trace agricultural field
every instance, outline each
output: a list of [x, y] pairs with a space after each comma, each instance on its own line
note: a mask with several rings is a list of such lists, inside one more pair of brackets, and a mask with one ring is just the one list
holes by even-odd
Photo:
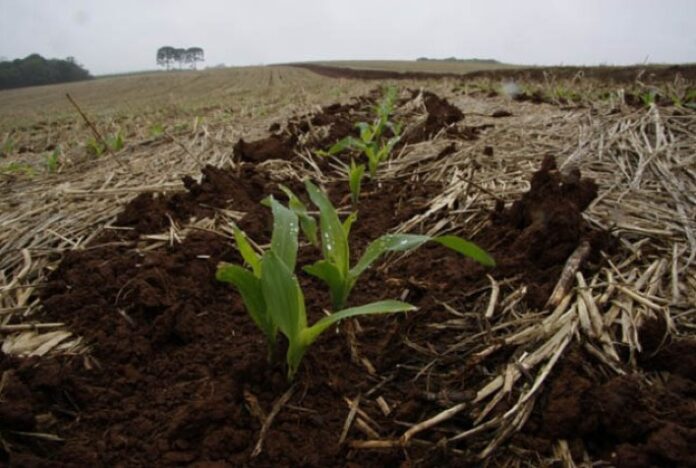
[[327, 76], [302, 67], [274, 66], [132, 75], [0, 92], [0, 462], [18, 466], [208, 466], [547, 466], [551, 465], [694, 466], [696, 362], [696, 87], [692, 67], [658, 71], [623, 70], [618, 80], [591, 73], [504, 75], [508, 71], [436, 78], [358, 79], [338, 66]]
[[488, 61], [466, 60], [468, 61], [444, 60], [425, 60], [419, 61], [397, 60], [337, 60], [333, 61], [325, 61], [310, 62], [308, 63], [332, 67], [362, 70], [374, 70], [379, 71], [402, 72], [460, 74], [465, 74], [473, 72], [488, 70], [502, 70], [518, 68], [517, 66], [510, 64]]

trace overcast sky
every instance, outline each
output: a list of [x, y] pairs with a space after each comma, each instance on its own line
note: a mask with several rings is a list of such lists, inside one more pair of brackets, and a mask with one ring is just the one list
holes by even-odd
[[94, 74], [155, 69], [155, 52], [161, 46], [187, 47], [198, 46], [205, 50], [207, 64], [247, 65], [295, 61], [341, 59], [414, 59], [418, 57], [481, 57], [519, 64], [633, 64], [645, 61], [667, 63], [696, 62], [696, 0], [315, 0], [0, 0], [0, 58], [12, 59], [36, 52], [47, 57], [74, 57]]

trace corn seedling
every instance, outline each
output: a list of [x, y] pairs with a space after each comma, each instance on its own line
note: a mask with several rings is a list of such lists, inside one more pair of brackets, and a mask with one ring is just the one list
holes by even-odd
[[120, 129], [117, 133], [107, 138], [106, 143], [110, 149], [114, 152], [120, 151], [124, 146], [124, 140]]
[[106, 152], [106, 146], [102, 143], [93, 137], [86, 141], [86, 148], [88, 152], [94, 156], [100, 156]]
[[31, 164], [19, 162], [12, 162], [4, 166], [0, 167], [0, 174], [15, 175], [24, 175], [28, 177], [32, 177], [36, 174], [34, 168]]
[[45, 161], [46, 169], [49, 173], [53, 173], [57, 171], [59, 163], [60, 147], [56, 147], [51, 153], [47, 155]]
[[333, 309], [338, 310], [343, 308], [353, 287], [362, 273], [366, 270], [382, 255], [387, 252], [410, 251], [429, 241], [436, 242], [474, 260], [484, 265], [492, 266], [496, 263], [485, 251], [473, 243], [452, 235], [433, 237], [424, 235], [404, 234], [388, 234], [380, 237], [369, 244], [362, 256], [354, 266], [350, 267], [350, 252], [348, 238], [351, 226], [357, 217], [354, 212], [345, 221], [341, 222], [335, 209], [325, 194], [308, 180], [305, 185], [311, 201], [319, 208], [322, 251], [324, 258], [304, 268], [304, 271], [322, 280], [329, 286]]
[[[313, 217], [309, 215], [306, 205], [287, 187], [283, 184], [279, 184], [279, 188], [285, 193], [288, 198], [288, 208], [293, 211], [299, 220], [300, 228], [311, 244], [317, 247], [319, 246], [319, 241], [317, 235], [317, 226], [316, 221]], [[271, 207], [271, 203], [272, 197], [267, 197], [261, 201], [261, 204], [266, 206]]]
[[13, 140], [9, 137], [7, 137], [0, 145], [0, 156], [6, 156], [10, 155], [13, 151], [14, 149], [14, 145]]
[[352, 158], [349, 170], [349, 184], [351, 195], [352, 207], [357, 207], [359, 197], [361, 189], [362, 179], [364, 175], [365, 171], [365, 164], [356, 165]]
[[650, 90], [640, 94], [640, 98], [642, 102], [645, 107], [650, 107], [655, 104], [656, 100], [656, 92], [652, 90]]
[[[317, 153], [324, 156], [335, 155], [347, 149], [358, 150], [367, 157], [370, 175], [374, 178], [378, 167], [381, 162], [389, 158], [391, 152], [400, 139], [401, 127], [389, 120], [394, 107], [397, 91], [395, 87], [387, 87], [384, 98], [376, 108], [377, 116], [371, 124], [366, 122], [360, 122], [355, 125], [359, 130], [359, 138], [349, 136], [340, 140], [326, 151], [321, 151]], [[389, 128], [394, 136], [384, 139], [384, 131]]]
[[415, 309], [412, 305], [397, 301], [381, 301], [358, 307], [346, 309], [324, 317], [311, 326], [307, 325], [306, 309], [303, 294], [298, 281], [293, 273], [297, 256], [298, 218], [292, 210], [284, 207], [271, 197], [269, 201], [274, 215], [274, 224], [271, 244], [271, 248], [260, 257], [253, 249], [240, 230], [235, 229], [235, 238], [241, 254], [251, 271], [237, 265], [221, 264], [218, 268], [216, 278], [221, 281], [232, 283], [239, 291], [249, 314], [257, 325], [265, 333], [269, 347], [269, 356], [272, 356], [278, 329], [288, 339], [288, 347], [286, 358], [289, 379], [293, 378], [309, 346], [326, 330], [332, 325], [346, 318], [356, 316], [411, 311]]
[[309, 347], [320, 335], [332, 325], [349, 317], [410, 311], [415, 310], [414, 306], [403, 302], [390, 300], [376, 302], [361, 306], [342, 310], [329, 315], [321, 319], [311, 326], [307, 326], [307, 319], [304, 299], [302, 291], [296, 278], [288, 267], [272, 249], [264, 257], [262, 261], [262, 290], [268, 306], [268, 312], [280, 330], [288, 340], [288, 349], [286, 357], [289, 379], [293, 378], [306, 351]]
[[[262, 256], [255, 251], [244, 234], [238, 227], [234, 226], [234, 236], [237, 247], [249, 270], [237, 265], [222, 263], [218, 266], [216, 277], [219, 281], [227, 282], [233, 284], [239, 292], [249, 315], [257, 326], [266, 336], [269, 352], [269, 358], [272, 357], [277, 333], [277, 327], [269, 312], [265, 295], [262, 288], [263, 268]], [[298, 218], [294, 213], [271, 197], [269, 202], [274, 218], [271, 246], [271, 250], [293, 271], [295, 265], [297, 249], [298, 225]]]
[[92, 137], [86, 142], [86, 148], [89, 153], [95, 156], [101, 156], [108, 150], [115, 152], [119, 151], [124, 148], [124, 140], [120, 129], [118, 132], [109, 136], [105, 139], [104, 143]]
[[696, 109], [696, 89], [690, 89], [685, 92], [684, 97], [682, 101], [684, 106], [692, 109]]
[[156, 138], [164, 134], [165, 129], [164, 128], [162, 124], [155, 124], [150, 127], [150, 133], [151, 137]]

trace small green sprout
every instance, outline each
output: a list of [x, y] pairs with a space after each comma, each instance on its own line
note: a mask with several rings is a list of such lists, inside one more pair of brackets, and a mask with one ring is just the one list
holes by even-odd
[[88, 152], [94, 156], [100, 156], [106, 152], [106, 146], [95, 138], [91, 137], [86, 143], [86, 148]]
[[20, 162], [12, 162], [4, 166], [0, 167], [0, 174], [17, 175], [24, 175], [28, 177], [33, 177], [36, 173], [34, 168], [31, 164]]
[[494, 266], [495, 262], [486, 252], [475, 244], [459, 237], [450, 235], [434, 237], [424, 235], [404, 234], [388, 234], [380, 237], [369, 244], [362, 256], [354, 266], [350, 268], [350, 251], [348, 239], [351, 226], [356, 219], [356, 214], [352, 213], [345, 221], [341, 222], [335, 209], [325, 194], [308, 180], [305, 184], [311, 201], [319, 208], [322, 251], [324, 258], [311, 265], [304, 267], [304, 271], [322, 280], [329, 286], [333, 309], [338, 310], [344, 307], [350, 293], [361, 274], [366, 270], [383, 254], [387, 252], [407, 251], [415, 249], [429, 241], [436, 242], [473, 259], [486, 266]]
[[114, 152], [119, 151], [124, 148], [124, 140], [120, 129], [117, 133], [107, 138], [106, 143], [110, 149]]
[[163, 125], [158, 123], [151, 126], [149, 131], [151, 136], [151, 137], [156, 138], [164, 134], [165, 130]]
[[351, 193], [351, 199], [353, 208], [357, 207], [359, 196], [360, 195], [362, 179], [364, 175], [365, 171], [365, 164], [356, 165], [352, 158], [349, 170], [349, 185]]
[[356, 316], [410, 311], [416, 309], [412, 305], [402, 302], [389, 300], [372, 303], [363, 306], [342, 310], [324, 317], [311, 326], [307, 325], [305, 301], [299, 283], [293, 273], [297, 256], [298, 217], [292, 210], [284, 207], [271, 197], [269, 201], [274, 215], [274, 225], [270, 249], [260, 256], [253, 249], [243, 233], [239, 229], [235, 229], [235, 238], [241, 254], [251, 270], [235, 265], [222, 263], [218, 267], [216, 278], [220, 281], [231, 283], [238, 289], [249, 314], [258, 327], [265, 333], [269, 348], [269, 357], [272, 357], [278, 329], [288, 339], [286, 359], [288, 370], [288, 379], [292, 379], [296, 373], [303, 357], [310, 345], [329, 327], [341, 320]]
[[8, 135], [0, 145], [0, 156], [7, 156], [11, 154], [14, 150], [14, 142]]
[[682, 96], [676, 93], [672, 93], [672, 102], [675, 107], [684, 108], [696, 109], [696, 89], [687, 89]]
[[52, 152], [47, 155], [45, 161], [46, 169], [49, 173], [53, 173], [58, 170], [59, 162], [60, 148], [56, 147]]
[[117, 152], [124, 148], [125, 145], [122, 133], [120, 130], [114, 134], [110, 135], [102, 142], [93, 137], [86, 141], [86, 148], [88, 152], [97, 157], [103, 155], [108, 150], [113, 152]]
[[[367, 157], [370, 175], [374, 178], [378, 167], [381, 162], [388, 159], [393, 149], [400, 139], [401, 127], [389, 120], [394, 107], [397, 91], [395, 87], [387, 87], [385, 97], [376, 108], [377, 115], [373, 123], [360, 122], [355, 125], [359, 130], [359, 139], [352, 136], [345, 137], [330, 147], [328, 151], [319, 151], [318, 154], [325, 156], [333, 156], [347, 149], [358, 150]], [[383, 135], [386, 129], [390, 129], [393, 136], [385, 139]]]
[[645, 107], [650, 107], [656, 103], [656, 97], [657, 93], [653, 90], [650, 90], [640, 94], [640, 98], [642, 102]]

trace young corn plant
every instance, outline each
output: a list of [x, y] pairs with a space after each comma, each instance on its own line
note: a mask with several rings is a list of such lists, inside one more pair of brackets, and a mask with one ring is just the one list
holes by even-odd
[[[327, 152], [319, 152], [320, 155], [330, 156], [335, 155], [347, 149], [358, 150], [367, 157], [370, 175], [373, 179], [381, 162], [388, 159], [393, 149], [400, 139], [401, 127], [389, 120], [394, 108], [397, 92], [396, 87], [387, 87], [385, 96], [376, 109], [377, 116], [371, 124], [366, 122], [360, 122], [355, 125], [359, 130], [359, 138], [349, 136], [342, 139], [329, 148]], [[384, 138], [385, 129], [390, 129], [393, 135], [389, 138]]]
[[107, 149], [105, 145], [92, 136], [87, 141], [85, 145], [88, 152], [94, 156], [98, 157], [105, 153]]
[[495, 262], [486, 252], [475, 244], [457, 236], [449, 235], [433, 237], [424, 235], [404, 234], [386, 234], [370, 243], [361, 257], [354, 266], [350, 267], [350, 248], [348, 240], [351, 225], [357, 219], [354, 212], [342, 223], [335, 209], [325, 194], [308, 180], [305, 184], [311, 201], [320, 209], [320, 224], [322, 251], [324, 258], [311, 265], [304, 267], [304, 271], [318, 278], [327, 284], [330, 290], [333, 310], [341, 310], [345, 305], [349, 295], [361, 274], [366, 270], [382, 255], [387, 252], [409, 251], [417, 248], [426, 242], [436, 242], [465, 256], [469, 257], [486, 266], [494, 266]]
[[151, 137], [156, 138], [164, 134], [165, 133], [165, 129], [163, 125], [159, 123], [155, 123], [157, 124], [154, 124], [150, 127], [149, 132]]
[[14, 148], [14, 144], [13, 140], [9, 137], [6, 137], [2, 143], [0, 145], [0, 157], [8, 156], [9, 155], [13, 152]]
[[[240, 254], [249, 268], [227, 263], [222, 263], [217, 267], [216, 280], [229, 283], [236, 287], [240, 294], [247, 311], [254, 323], [265, 335], [268, 346], [268, 354], [269, 360], [273, 355], [276, 341], [277, 327], [269, 313], [262, 285], [263, 270], [262, 255], [256, 252], [244, 233], [238, 227], [233, 226], [235, 241]], [[270, 205], [274, 220], [270, 251], [274, 252], [289, 268], [294, 269], [296, 260], [298, 229], [297, 215], [272, 198], [270, 198]]]
[[60, 148], [56, 147], [51, 153], [46, 156], [45, 162], [46, 170], [50, 173], [54, 173], [58, 170], [59, 164]]
[[285, 263], [271, 250], [264, 257], [262, 261], [262, 276], [261, 281], [263, 294], [266, 299], [269, 314], [277, 325], [279, 330], [285, 335], [288, 341], [288, 349], [286, 357], [289, 380], [293, 378], [305, 353], [311, 344], [326, 330], [332, 325], [344, 319], [357, 316], [413, 311], [415, 307], [406, 303], [392, 300], [380, 301], [357, 307], [349, 308], [335, 312], [317, 321], [311, 326], [307, 325], [306, 309], [303, 294], [297, 279]]
[[412, 305], [398, 301], [382, 301], [340, 311], [327, 316], [308, 327], [304, 297], [298, 281], [293, 273], [297, 256], [298, 240], [298, 217], [292, 210], [284, 207], [271, 197], [269, 201], [274, 215], [274, 223], [271, 248], [260, 256], [253, 249], [240, 230], [235, 229], [235, 239], [241, 254], [250, 269], [224, 263], [219, 266], [216, 276], [218, 280], [232, 284], [238, 289], [249, 314], [255, 323], [265, 333], [269, 347], [269, 356], [272, 357], [278, 330], [288, 339], [288, 347], [286, 357], [288, 379], [292, 379], [296, 373], [303, 357], [309, 347], [320, 335], [332, 325], [348, 317], [411, 311], [415, 309]]
[[656, 99], [657, 93], [653, 90], [649, 90], [640, 94], [640, 98], [642, 102], [645, 107], [650, 107], [656, 103]]
[[351, 195], [351, 200], [354, 210], [357, 206], [361, 190], [362, 178], [364, 177], [365, 169], [365, 165], [363, 164], [356, 165], [354, 160], [352, 158], [349, 170], [349, 184]]
[[36, 173], [35, 169], [31, 164], [22, 162], [18, 162], [14, 161], [0, 167], [0, 174], [15, 175], [23, 175], [29, 177], [33, 177]]
[[[313, 217], [309, 215], [307, 207], [288, 187], [282, 184], [279, 184], [279, 188], [285, 193], [288, 198], [288, 208], [295, 213], [299, 220], [300, 228], [311, 244], [317, 247], [319, 246], [319, 241], [317, 235], [317, 226], [316, 221]], [[270, 207], [272, 197], [268, 197], [260, 201], [262, 205]]]
[[86, 143], [86, 150], [93, 155], [98, 157], [110, 150], [114, 152], [120, 151], [125, 145], [122, 133], [120, 130], [114, 134], [107, 136], [103, 143], [92, 136]]
[[120, 130], [118, 132], [108, 137], [107, 138], [106, 143], [113, 152], [117, 152], [124, 148], [124, 141], [123, 136]]

